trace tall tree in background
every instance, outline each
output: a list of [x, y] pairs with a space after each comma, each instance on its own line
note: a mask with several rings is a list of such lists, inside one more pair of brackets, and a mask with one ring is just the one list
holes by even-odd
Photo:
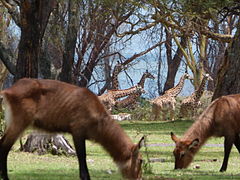
[[68, 20], [67, 31], [65, 41], [65, 45], [63, 55], [62, 70], [60, 74], [60, 80], [66, 82], [71, 83], [72, 81], [72, 70], [74, 62], [75, 50], [76, 48], [77, 38], [79, 27], [79, 23], [80, 19], [79, 14], [79, 9], [80, 9], [78, 1], [74, 0], [69, 0], [68, 5]]
[[42, 39], [45, 31], [46, 26], [48, 22], [49, 16], [52, 11], [54, 7], [55, 0], [42, 1], [40, 0], [21, 0], [20, 3], [20, 15], [19, 24], [21, 31], [21, 35], [19, 45], [19, 51], [17, 60], [16, 69], [15, 80], [25, 77], [37, 78], [38, 76], [39, 55], [42, 43]]
[[[166, 32], [166, 40], [167, 40], [165, 44], [166, 46], [167, 61], [168, 67], [167, 76], [166, 81], [164, 87], [164, 91], [165, 91], [173, 87], [174, 87], [175, 78], [179, 68], [181, 61], [183, 57], [183, 51], [178, 47], [176, 51], [174, 57], [172, 54], [173, 51], [172, 42], [173, 37], [172, 39], [170, 32], [169, 33], [167, 29]], [[185, 50], [187, 42], [186, 41], [186, 37], [182, 36], [180, 42], [181, 48], [182, 46]]]
[[[49, 24], [49, 29], [55, 29], [54, 24], [60, 24], [59, 28], [54, 31], [61, 36], [51, 38], [58, 39], [59, 45], [58, 52], [54, 59], [60, 61], [58, 69], [62, 69], [60, 79], [68, 82], [72, 82], [81, 86], [89, 86], [91, 80], [95, 82], [106, 82], [106, 80], [94, 77], [94, 72], [103, 62], [108, 57], [110, 63], [117, 60], [111, 57], [119, 53], [119, 57], [123, 57], [117, 48], [114, 52], [112, 45], [121, 42], [126, 42], [135, 35], [159, 25], [166, 28], [166, 60], [168, 64], [168, 72], [164, 90], [171, 88], [174, 84], [176, 74], [183, 55], [187, 64], [195, 77], [194, 87], [197, 88], [202, 76], [202, 71], [207, 69], [210, 72], [218, 67], [209, 63], [209, 39], [223, 42], [230, 42], [232, 36], [213, 31], [212, 24], [217, 24], [216, 10], [212, 11], [216, 4], [218, 8], [228, 1], [208, 1], [204, 3], [200, 0], [192, 1], [162, 1], [152, 0], [148, 2], [141, 3], [133, 1], [76, 1], [70, 0], [68, 1], [58, 1], [59, 7], [63, 10], [58, 13], [53, 12], [51, 20]], [[17, 60], [17, 70], [16, 79], [23, 76], [31, 77], [35, 77], [39, 74], [38, 69], [38, 64], [44, 71], [43, 64], [47, 64], [48, 56], [44, 56], [43, 60], [40, 65], [38, 58], [39, 49], [43, 35], [42, 29], [47, 26], [46, 19], [41, 21], [38, 28], [35, 23], [42, 12], [31, 12], [30, 6], [25, 5], [29, 2], [36, 2], [34, 1], [11, 1], [1, 0], [9, 10], [9, 12], [16, 23], [21, 29], [22, 33], [19, 46], [19, 54]], [[44, 38], [44, 47], [43, 54], [50, 49], [56, 45], [55, 41]], [[19, 3], [20, 11], [21, 16], [17, 16], [17, 8], [11, 8], [11, 4], [7, 2], [12, 2]], [[141, 7], [149, 7], [150, 11], [146, 11], [141, 14]], [[131, 58], [121, 62], [126, 64], [134, 60]], [[0, 56], [5, 51], [0, 44]], [[34, 60], [27, 54], [31, 52], [34, 54]], [[35, 7], [42, 5], [47, 2], [42, 1]], [[33, 43], [26, 44], [31, 40], [33, 38]], [[50, 73], [46, 73], [48, 75], [40, 76], [46, 78]], [[33, 28], [27, 28], [31, 23]], [[157, 46], [153, 45], [150, 50]], [[141, 56], [133, 55], [134, 58]], [[105, 89], [100, 88], [102, 93]], [[47, 68], [50, 70], [50, 63]], [[43, 14], [42, 17], [48, 17]], [[23, 19], [24, 25], [21, 25]], [[9, 72], [15, 72], [13, 69]], [[30, 18], [31, 13], [34, 15]], [[142, 55], [146, 53], [138, 53]]]
[[[238, 20], [237, 32], [236, 33], [233, 40], [229, 45], [225, 52], [223, 61], [218, 73], [217, 79], [217, 83], [215, 91], [213, 96], [213, 100], [223, 95], [235, 94], [240, 93], [240, 47], [239, 49], [240, 43], [240, 20]], [[240, 11], [240, 5], [239, 7], [239, 13]]]
[[[40, 54], [42, 43], [43, 36], [48, 22], [49, 16], [56, 4], [55, 0], [44, 0], [46, 1], [38, 0], [23, 0], [18, 4], [20, 9], [20, 15], [14, 6], [4, 1], [5, 8], [6, 6], [10, 12], [16, 12], [11, 15], [21, 30], [21, 35], [18, 50], [18, 56], [16, 66], [16, 71], [14, 75], [15, 80], [25, 77], [38, 78], [39, 73], [38, 70]], [[71, 147], [61, 135], [51, 135], [41, 134], [35, 133], [37, 134], [30, 134], [27, 139], [26, 143], [23, 145], [21, 141], [21, 150], [31, 152], [37, 151], [40, 153], [48, 152], [48, 149], [51, 149], [52, 153], [58, 153], [58, 149], [62, 149], [67, 153], [74, 153]], [[9, 59], [8, 55], [1, 56], [1, 60], [5, 61]], [[6, 52], [2, 46], [1, 53]], [[50, 144], [55, 144], [51, 146], [56, 148], [51, 148]]]

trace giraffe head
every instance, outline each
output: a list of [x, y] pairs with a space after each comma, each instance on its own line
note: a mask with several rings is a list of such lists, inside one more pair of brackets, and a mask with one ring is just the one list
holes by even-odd
[[191, 79], [191, 76], [187, 73], [186, 72], [183, 76], [184, 79]]
[[213, 78], [207, 73], [202, 75], [204, 76], [204, 78], [209, 81], [213, 81]]
[[156, 79], [155, 78], [152, 74], [147, 71], [149, 70], [146, 70], [146, 71], [143, 75], [138, 83], [138, 85], [142, 87], [143, 88], [144, 88], [144, 84], [146, 79], [148, 78], [152, 79]]
[[114, 70], [117, 70], [115, 71], [120, 72], [123, 68], [124, 70], [124, 65], [118, 61], [117, 62], [117, 63], [114, 68]]
[[145, 73], [144, 72], [145, 77], [151, 79], [155, 79], [155, 78], [150, 72], [149, 73], [147, 69]]

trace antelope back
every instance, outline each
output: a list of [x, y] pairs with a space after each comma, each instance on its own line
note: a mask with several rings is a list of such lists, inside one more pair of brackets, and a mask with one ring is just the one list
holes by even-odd
[[97, 119], [106, 113], [103, 106], [99, 101], [97, 96], [85, 88], [80, 88], [76, 86], [65, 83], [59, 81], [49, 80], [43, 80], [29, 79], [25, 78], [16, 82], [11, 88], [7, 89], [2, 92], [11, 110], [11, 121], [15, 121], [15, 119], [18, 119], [15, 123], [16, 126], [20, 126], [20, 123], [32, 125], [39, 128], [49, 131], [57, 131], [68, 132], [72, 133], [73, 129], [75, 129], [83, 127], [87, 128], [91, 127], [91, 120]]

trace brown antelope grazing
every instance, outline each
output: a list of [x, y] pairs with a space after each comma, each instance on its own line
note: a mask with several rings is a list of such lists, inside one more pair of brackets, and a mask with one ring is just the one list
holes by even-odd
[[179, 139], [171, 132], [171, 139], [177, 144], [173, 152], [175, 159], [175, 169], [187, 168], [192, 161], [194, 156], [198, 151], [202, 145], [206, 142], [208, 138], [212, 136], [225, 138], [224, 143], [224, 158], [220, 172], [226, 171], [230, 152], [234, 143], [240, 154], [240, 136], [239, 138], [240, 130], [240, 94], [233, 95], [223, 96], [213, 101], [199, 117], [197, 121], [185, 132], [183, 138]]
[[118, 123], [111, 118], [100, 101], [97, 96], [85, 88], [80, 88], [76, 86], [55, 80], [41, 80], [24, 78], [16, 82], [12, 87], [1, 92], [3, 96], [6, 107], [6, 119], [7, 127], [3, 137], [0, 139], [0, 175], [4, 180], [8, 180], [7, 169], [7, 156], [12, 146], [20, 134], [30, 125], [51, 132], [67, 132], [72, 135], [79, 163], [80, 173], [80, 178], [84, 180], [90, 179], [86, 161], [86, 149], [85, 140], [87, 139], [95, 141], [103, 146], [113, 159], [118, 166], [123, 176], [128, 179], [141, 179], [141, 164], [142, 162], [139, 150], [142, 145], [143, 137], [136, 146], [125, 133]]

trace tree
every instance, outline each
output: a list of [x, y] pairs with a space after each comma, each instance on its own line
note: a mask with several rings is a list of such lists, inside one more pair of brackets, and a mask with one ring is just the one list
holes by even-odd
[[224, 95], [235, 94], [240, 93], [240, 73], [239, 69], [240, 65], [240, 20], [238, 20], [238, 24], [236, 33], [233, 40], [229, 45], [225, 52], [223, 61], [221, 66], [218, 72], [217, 79], [217, 83], [215, 91], [212, 100]]
[[[199, 0], [195, 1], [179, 1], [173, 2], [169, 1], [165, 1], [161, 2], [152, 0], [154, 1], [150, 1], [153, 7], [155, 7], [156, 12], [152, 17], [155, 21], [164, 25], [173, 38], [176, 44], [181, 51], [185, 59], [186, 64], [192, 72], [194, 80], [193, 81], [194, 88], [197, 89], [201, 81], [204, 72], [208, 71], [207, 72], [211, 74], [211, 70], [212, 70], [209, 66], [207, 52], [209, 50], [208, 43], [209, 39], [224, 42], [231, 42], [232, 36], [228, 34], [222, 34], [210, 31], [212, 22], [217, 22], [217, 13], [220, 8], [228, 2], [224, 1], [203, 1]], [[184, 38], [187, 44], [184, 46], [180, 43], [182, 38]], [[168, 68], [172, 68], [169, 64]]]
[[220, 68], [219, 69], [217, 76], [217, 83], [215, 91], [213, 96], [212, 99], [213, 100], [223, 95], [234, 94], [239, 93], [240, 91], [240, 80], [239, 76], [240, 74], [239, 70], [240, 60], [240, 52], [239, 48], [240, 40], [240, 4], [237, 0], [232, 6], [227, 6], [223, 8], [223, 15], [225, 18], [230, 16], [235, 16], [238, 21], [237, 22], [237, 30], [233, 39], [231, 43], [230, 43], [225, 51], [223, 60]]
[[[178, 70], [183, 56], [183, 52], [181, 48], [179, 47], [178, 47], [174, 56], [173, 58], [172, 55], [172, 48], [173, 50], [172, 43], [172, 39], [173, 39], [167, 29], [166, 32], [166, 38], [167, 40], [166, 45], [166, 49], [167, 59], [168, 69], [166, 81], [164, 87], [164, 91], [165, 91], [173, 87], [174, 87], [174, 83], [176, 75]], [[186, 47], [186, 37], [182, 36], [180, 41], [180, 45], [184, 50]]]
[[78, 34], [80, 17], [79, 16], [79, 4], [77, 1], [73, 0], [69, 0], [68, 5], [68, 21], [67, 32], [65, 40], [65, 45], [63, 55], [62, 70], [60, 74], [60, 80], [66, 82], [71, 83], [72, 81], [72, 70], [74, 62], [75, 50], [76, 45], [77, 41], [77, 36]]
[[41, 48], [42, 40], [49, 17], [52, 11], [54, 6], [55, 0], [46, 1], [32, 0], [24, 0], [20, 2], [20, 14], [19, 19], [20, 17], [19, 25], [21, 29], [21, 36], [19, 44], [19, 50], [18, 57], [16, 65], [16, 69], [15, 80], [17, 80], [23, 77], [28, 77], [37, 78], [38, 76], [39, 55]]
[[[17, 12], [15, 7], [7, 2], [3, 1], [8, 10], [15, 11], [13, 18], [19, 26], [21, 30], [21, 36], [18, 49], [18, 56], [16, 66], [16, 70], [14, 74], [15, 81], [24, 77], [37, 78], [39, 74], [38, 69], [43, 36], [48, 22], [49, 17], [55, 5], [55, 0], [44, 1], [38, 0], [23, 0], [18, 4], [20, 9], [20, 13], [17, 17]], [[65, 145], [68, 144], [65, 139], [61, 135], [57, 136], [38, 134], [31, 134], [24, 145], [20, 142], [21, 146], [21, 150], [31, 152], [36, 150], [40, 153], [47, 152], [50, 148], [54, 154], [57, 150], [62, 149], [71, 154], [74, 152], [69, 144], [67, 148]], [[1, 47], [0, 55], [3, 61], [7, 62], [10, 56], [6, 52], [5, 47]]]

